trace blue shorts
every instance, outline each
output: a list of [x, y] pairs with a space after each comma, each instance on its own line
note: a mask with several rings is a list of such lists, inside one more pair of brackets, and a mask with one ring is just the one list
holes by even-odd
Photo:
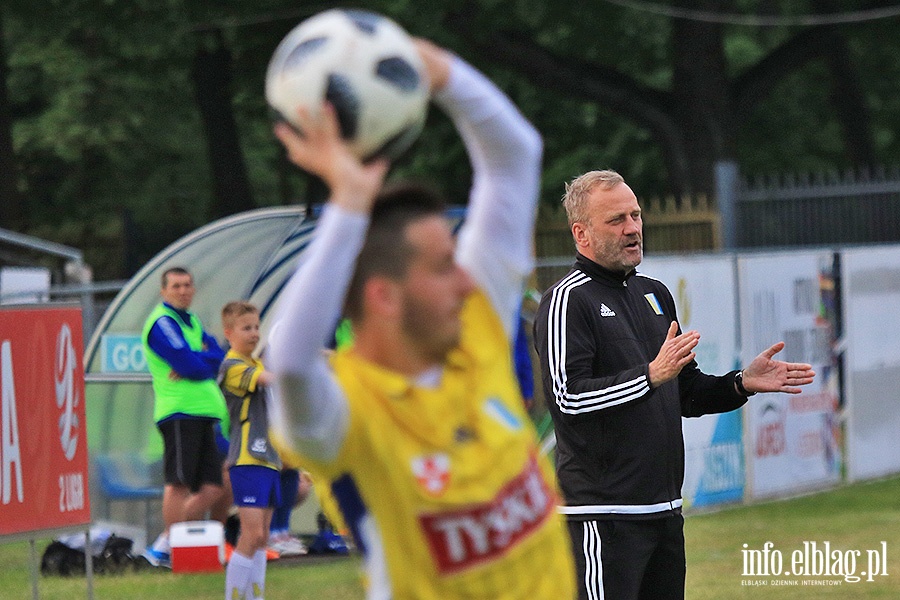
[[277, 506], [280, 501], [280, 472], [272, 468], [254, 465], [237, 465], [230, 467], [229, 472], [234, 501], [234, 505], [247, 507], [266, 508]]

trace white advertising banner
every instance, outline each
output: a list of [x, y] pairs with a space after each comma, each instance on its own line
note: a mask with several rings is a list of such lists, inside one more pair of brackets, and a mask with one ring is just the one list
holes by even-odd
[[48, 301], [51, 282], [51, 275], [49, 269], [41, 267], [1, 267], [0, 272], [0, 304], [28, 304], [39, 303]]
[[850, 481], [882, 476], [900, 471], [900, 445], [897, 440], [900, 432], [900, 317], [900, 246], [848, 249], [841, 254], [844, 324], [844, 363], [845, 379], [847, 474]]
[[746, 365], [763, 350], [778, 341], [784, 341], [787, 347], [776, 357], [786, 361], [811, 363], [817, 374], [815, 381], [797, 395], [778, 393], [758, 394], [745, 405], [749, 495], [753, 497], [767, 497], [837, 483], [840, 477], [841, 456], [838, 444], [837, 399], [837, 372], [833, 351], [834, 286], [833, 253], [825, 250], [748, 256], [738, 259], [741, 335], [741, 363]]
[[[696, 350], [698, 366], [707, 374], [722, 374], [734, 369], [737, 356], [737, 345], [734, 258], [730, 255], [707, 255], [692, 257], [647, 257], [638, 271], [664, 282], [673, 294], [682, 330], [697, 330], [702, 336]], [[739, 501], [743, 498], [745, 477], [741, 417], [740, 410], [729, 413], [683, 419], [685, 446], [685, 479], [682, 493], [686, 506], [706, 506], [727, 502]]]

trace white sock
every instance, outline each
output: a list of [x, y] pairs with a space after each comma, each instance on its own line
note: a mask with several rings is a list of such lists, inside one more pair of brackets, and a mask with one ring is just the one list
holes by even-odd
[[163, 531], [165, 532], [161, 532], [155, 541], [152, 546], [152, 550], [163, 552], [170, 553], [171, 549], [168, 537], [167, 532]]
[[254, 567], [254, 560], [243, 555], [235, 551], [232, 555], [226, 568], [225, 589], [225, 600], [249, 600], [250, 596], [247, 595], [250, 585], [251, 577]]
[[248, 596], [247, 600], [262, 600], [264, 593], [266, 570], [267, 564], [266, 549], [261, 549], [256, 552], [253, 557], [253, 568], [250, 580], [250, 588], [247, 590], [253, 594]]

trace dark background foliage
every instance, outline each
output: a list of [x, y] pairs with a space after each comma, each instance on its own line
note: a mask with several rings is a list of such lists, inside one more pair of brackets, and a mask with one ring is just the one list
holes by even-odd
[[[199, 2], [188, 0], [6, 0], [0, 10], [0, 226], [82, 248], [98, 279], [127, 277], [167, 244], [215, 218], [257, 207], [323, 200], [324, 189], [287, 163], [273, 137], [262, 91], [266, 64], [277, 42], [301, 19], [333, 5], [317, 2], [273, 0]], [[378, 0], [354, 5], [387, 14], [415, 34], [436, 39], [486, 72], [505, 89], [545, 136], [544, 203], [556, 203], [565, 181], [588, 169], [611, 167], [623, 173], [640, 196], [709, 194], [713, 188], [713, 165], [720, 160], [736, 161], [744, 174], [829, 170], [900, 162], [900, 52], [900, 17], [833, 25], [746, 26], [672, 18], [608, 2], [550, 3], [537, 0]], [[455, 200], [463, 203], [471, 175], [464, 152], [447, 118], [433, 110], [422, 138], [395, 166], [395, 176], [427, 179]], [[743, 15], [798, 15], [870, 10], [885, 2], [659, 1], [658, 6]]]

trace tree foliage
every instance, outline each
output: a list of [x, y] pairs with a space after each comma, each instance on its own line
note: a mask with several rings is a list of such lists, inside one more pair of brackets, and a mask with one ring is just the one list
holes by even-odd
[[[274, 139], [262, 92], [266, 64], [277, 42], [301, 19], [329, 7], [322, 3], [272, 0], [201, 3], [178, 0], [8, 0], [0, 12], [0, 225], [83, 248], [101, 278], [129, 275], [166, 244], [217, 217], [254, 207], [321, 199], [322, 188], [287, 163]], [[839, 169], [858, 164], [899, 162], [900, 19], [831, 26], [761, 28], [672, 19], [603, 2], [549, 3], [534, 0], [372, 0], [365, 7], [392, 16], [410, 30], [452, 48], [487, 73], [506, 91], [545, 135], [544, 202], [556, 202], [564, 181], [586, 170], [610, 166], [622, 172], [640, 195], [707, 192], [713, 188], [712, 167], [717, 160], [736, 160], [744, 173]], [[434, 111], [419, 142], [395, 166], [396, 175], [430, 180], [456, 201], [463, 200], [471, 177], [462, 147], [446, 117]], [[867, 8], [872, 2], [702, 1], [682, 4], [722, 12], [795, 14]]]

